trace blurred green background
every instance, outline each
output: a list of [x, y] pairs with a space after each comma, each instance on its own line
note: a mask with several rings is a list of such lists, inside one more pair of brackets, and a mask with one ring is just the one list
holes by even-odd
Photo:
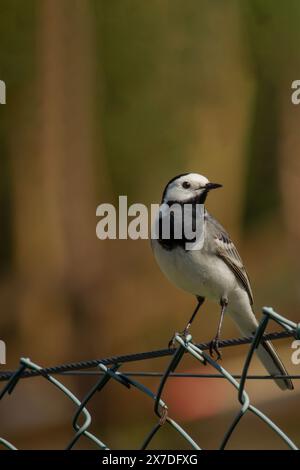
[[[291, 82], [300, 78], [299, 38], [300, 3], [295, 0], [284, 2], [265, 0], [144, 0], [0, 0], [0, 79], [7, 83], [7, 105], [0, 105], [0, 338], [7, 343], [7, 365], [0, 370], [16, 368], [20, 356], [26, 356], [43, 366], [165, 347], [174, 331], [182, 329], [194, 306], [194, 299], [169, 284], [156, 265], [148, 241], [100, 241], [95, 236], [97, 204], [117, 201], [118, 195], [127, 194], [130, 202], [158, 203], [167, 180], [185, 171], [204, 173], [210, 180], [222, 183], [225, 188], [209, 197], [208, 209], [223, 223], [237, 244], [251, 278], [257, 314], [267, 304], [295, 321], [299, 321], [300, 161], [299, 108], [291, 103]], [[63, 448], [72, 434], [71, 419], [73, 408], [63, 396], [40, 378], [20, 383], [12, 395], [0, 403], [0, 435], [22, 448]], [[221, 380], [184, 381], [172, 379], [164, 395], [172, 416], [178, 419], [204, 448], [216, 448], [238, 406], [235, 392]], [[137, 447], [155, 422], [151, 402], [115, 382], [92, 401], [93, 431], [113, 448]], [[279, 392], [271, 382], [250, 382], [253, 400], [299, 443], [299, 385], [293, 394]], [[252, 416], [248, 416], [234, 435], [228, 448], [283, 448], [281, 441]], [[193, 338], [201, 343], [214, 335], [220, 308], [207, 301], [193, 326]], [[224, 351], [222, 365], [237, 374], [241, 369], [247, 348]], [[153, 442], [155, 448], [180, 448], [186, 446], [172, 431], [163, 429]], [[65, 378], [65, 382], [81, 397], [94, 381], [90, 378]], [[298, 373], [291, 365], [291, 340], [276, 344], [289, 370]], [[131, 365], [131, 369], [163, 370], [168, 360]], [[238, 336], [237, 328], [227, 319], [222, 337]], [[199, 371], [199, 366], [187, 358], [182, 370]], [[145, 382], [155, 390], [158, 381], [148, 378]], [[78, 446], [90, 448], [90, 443], [82, 441]]]

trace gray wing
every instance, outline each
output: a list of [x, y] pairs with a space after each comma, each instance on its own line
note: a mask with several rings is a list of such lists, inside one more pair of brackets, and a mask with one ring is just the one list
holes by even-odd
[[245, 289], [249, 297], [250, 303], [252, 306], [253, 302], [253, 296], [248, 275], [245, 269], [241, 258], [234, 244], [226, 231], [219, 222], [215, 219], [206, 211], [206, 223], [208, 224], [210, 232], [214, 239], [214, 243], [217, 256], [221, 258], [233, 272], [238, 280], [242, 285]]

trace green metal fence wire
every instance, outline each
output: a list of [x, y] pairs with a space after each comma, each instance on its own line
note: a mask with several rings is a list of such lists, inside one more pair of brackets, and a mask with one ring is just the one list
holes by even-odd
[[[12, 394], [21, 379], [40, 376], [60, 390], [77, 408], [72, 423], [74, 433], [70, 442], [64, 447], [69, 450], [73, 449], [78, 441], [83, 438], [90, 440], [98, 449], [106, 450], [110, 447], [89, 430], [92, 419], [87, 407], [96, 393], [98, 394], [112, 380], [129, 389], [134, 388], [152, 400], [157, 421], [155, 425], [143, 439], [140, 449], [146, 449], [162, 427], [168, 426], [180, 435], [193, 449], [201, 450], [199, 444], [184, 430], [182, 426], [170, 417], [168, 407], [163, 398], [166, 383], [173, 377], [215, 378], [222, 378], [228, 381], [236, 390], [236, 396], [240, 406], [238, 413], [234, 416], [219, 446], [221, 450], [225, 449], [233, 433], [246, 413], [251, 413], [261, 420], [279, 436], [289, 449], [298, 450], [297, 445], [267, 416], [250, 402], [250, 398], [245, 388], [248, 379], [270, 379], [274, 377], [259, 375], [249, 375], [248, 373], [254, 352], [260, 343], [265, 340], [274, 340], [286, 337], [293, 337], [300, 340], [300, 325], [293, 322], [275, 312], [271, 307], [264, 307], [262, 318], [254, 337], [231, 339], [220, 342], [220, 348], [242, 344], [250, 344], [249, 349], [241, 375], [233, 375], [210, 357], [205, 351], [210, 347], [208, 343], [197, 345], [193, 343], [191, 334], [186, 339], [177, 334], [175, 338], [177, 347], [173, 349], [165, 349], [128, 355], [61, 365], [45, 369], [26, 358], [21, 358], [19, 368], [14, 371], [0, 372], [0, 381], [7, 381], [0, 393], [0, 400], [8, 394]], [[83, 399], [79, 399], [59, 380], [52, 375], [93, 375], [97, 377], [96, 382]], [[168, 366], [164, 372], [120, 372], [121, 364], [165, 356], [171, 356]], [[193, 374], [175, 373], [186, 353], [202, 364], [210, 364], [217, 372], [213, 374]], [[156, 393], [132, 377], [161, 377], [160, 384]], [[284, 331], [274, 333], [265, 334], [267, 326], [270, 321], [277, 323]], [[12, 450], [17, 450], [15, 446], [5, 438], [0, 437], [0, 443], [5, 448]], [[299, 379], [300, 375], [292, 375], [289, 377]]]

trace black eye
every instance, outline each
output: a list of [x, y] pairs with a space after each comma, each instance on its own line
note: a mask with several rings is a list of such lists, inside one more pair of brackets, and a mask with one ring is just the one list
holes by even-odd
[[186, 189], [190, 188], [191, 184], [187, 181], [185, 181], [182, 183], [182, 187], [185, 189]]

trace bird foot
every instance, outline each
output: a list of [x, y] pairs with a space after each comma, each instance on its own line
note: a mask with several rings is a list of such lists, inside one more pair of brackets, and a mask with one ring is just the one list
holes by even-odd
[[219, 349], [218, 350], [219, 345], [219, 341], [218, 338], [214, 338], [210, 343], [209, 348], [209, 352], [211, 357], [214, 358], [214, 353], [215, 353], [217, 357], [216, 358], [217, 361], [222, 359], [222, 355]]
[[183, 340], [187, 340], [186, 339], [189, 333], [189, 329], [187, 328], [186, 328], [181, 332], [175, 332], [171, 339], [170, 340], [168, 344], [168, 348], [171, 349], [171, 348], [175, 348], [175, 342], [176, 336], [179, 336], [183, 338]]

